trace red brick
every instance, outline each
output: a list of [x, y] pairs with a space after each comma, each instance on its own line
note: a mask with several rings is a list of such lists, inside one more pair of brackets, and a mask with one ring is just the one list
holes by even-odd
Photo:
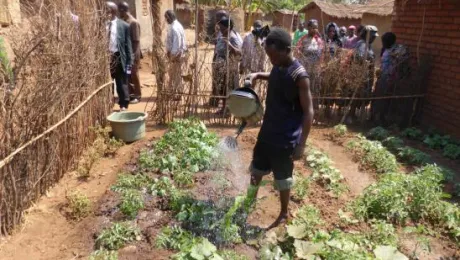
[[447, 37], [460, 38], [460, 32], [456, 31], [452, 31], [447, 33]]
[[452, 44], [458, 46], [460, 46], [460, 39], [452, 39]]

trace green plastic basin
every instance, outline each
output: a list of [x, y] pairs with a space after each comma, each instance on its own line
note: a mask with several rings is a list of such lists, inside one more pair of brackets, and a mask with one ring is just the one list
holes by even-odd
[[147, 113], [137, 112], [114, 112], [106, 118], [110, 123], [112, 130], [113, 136], [127, 143], [136, 141], [145, 137], [145, 120], [147, 117]]

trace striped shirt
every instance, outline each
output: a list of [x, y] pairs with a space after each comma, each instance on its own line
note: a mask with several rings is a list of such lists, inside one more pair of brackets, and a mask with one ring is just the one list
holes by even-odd
[[293, 148], [299, 143], [302, 131], [302, 126], [303, 110], [300, 103], [299, 92], [297, 84], [302, 78], [308, 78], [308, 74], [299, 61], [295, 60], [288, 68], [283, 68], [274, 66], [269, 76], [266, 104], [266, 110], [258, 139], [263, 142], [268, 143], [281, 148]]

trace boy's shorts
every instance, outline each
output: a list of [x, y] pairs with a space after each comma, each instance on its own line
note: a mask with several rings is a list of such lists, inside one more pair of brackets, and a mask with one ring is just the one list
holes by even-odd
[[280, 191], [291, 189], [293, 185], [293, 180], [292, 175], [294, 166], [292, 156], [293, 156], [294, 148], [281, 148], [272, 145], [265, 142], [257, 141], [254, 150], [253, 155], [253, 159], [251, 163], [250, 170], [251, 174], [255, 176], [264, 176], [269, 174], [272, 172], [274, 173], [275, 183], [275, 188]]

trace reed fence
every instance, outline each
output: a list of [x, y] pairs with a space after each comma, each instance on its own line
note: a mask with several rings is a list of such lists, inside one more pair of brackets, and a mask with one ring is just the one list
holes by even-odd
[[[0, 164], [0, 228], [3, 235], [11, 234], [21, 223], [27, 209], [53, 186], [70, 169], [74, 166], [82, 152], [94, 139], [95, 135], [89, 128], [105, 123], [106, 116], [111, 110], [113, 106], [111, 84], [105, 84], [109, 79], [108, 71], [107, 40], [105, 21], [102, 11], [104, 1], [95, 0], [63, 1], [20, 1], [23, 20], [20, 27], [13, 28], [8, 36], [12, 43], [15, 59], [11, 63], [11, 73], [2, 72], [0, 105], [0, 156], [3, 160]], [[78, 19], [71, 15], [71, 12], [78, 14]]]

